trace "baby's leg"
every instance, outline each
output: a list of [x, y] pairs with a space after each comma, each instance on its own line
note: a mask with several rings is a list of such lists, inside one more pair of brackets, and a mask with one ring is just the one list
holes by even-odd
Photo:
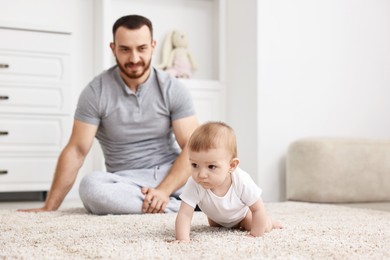
[[272, 225], [272, 229], [282, 229], [283, 227], [283, 226], [279, 221], [271, 219]]
[[[247, 214], [244, 219], [240, 222], [239, 227], [245, 230], [249, 231], [251, 230], [252, 220], [252, 212], [249, 210]], [[270, 218], [268, 215], [266, 221], [267, 221], [266, 225], [265, 232], [269, 232], [273, 229], [278, 229], [283, 228], [282, 224], [279, 222]]]
[[239, 224], [239, 228], [249, 231], [251, 230], [252, 220], [252, 213], [249, 209], [245, 217]]
[[208, 218], [209, 225], [212, 227], [221, 227], [221, 225], [213, 221], [212, 219]]

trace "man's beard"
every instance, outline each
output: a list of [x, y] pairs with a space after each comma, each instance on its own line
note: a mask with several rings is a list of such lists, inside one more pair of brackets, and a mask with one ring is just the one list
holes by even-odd
[[136, 64], [136, 65], [141, 66], [143, 66], [144, 69], [139, 73], [137, 75], [137, 72], [130, 72], [130, 74], [127, 70], [127, 66], [128, 67], [135, 64], [130, 62], [129, 62], [122, 65], [116, 58], [116, 62], [120, 69], [122, 73], [126, 75], [128, 78], [133, 79], [137, 79], [142, 77], [149, 69], [151, 65], [151, 58], [145, 67], [145, 63], [141, 61]]

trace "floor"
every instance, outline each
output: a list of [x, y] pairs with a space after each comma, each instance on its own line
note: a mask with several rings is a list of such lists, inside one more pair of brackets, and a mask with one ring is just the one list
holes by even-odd
[[[41, 201], [22, 201], [14, 202], [16, 201], [8, 202], [1, 202], [0, 200], [0, 210], [3, 209], [19, 209], [38, 208], [43, 206], [43, 202]], [[390, 212], [390, 205], [389, 201], [384, 203], [363, 203], [341, 204], [336, 204], [336, 205], [352, 207], [361, 208], [366, 208], [383, 211], [387, 211]], [[65, 199], [60, 208], [66, 208], [83, 207], [83, 205], [80, 199], [76, 199], [72, 198], [73, 199]]]
[[[10, 202], [0, 202], [0, 209], [20, 209], [37, 208], [42, 207], [44, 203], [41, 201], [14, 201]], [[60, 208], [79, 207], [83, 207], [83, 206], [82, 202], [78, 199], [67, 199], [69, 200], [64, 200]]]
[[365, 208], [375, 210], [385, 211], [390, 212], [390, 202], [373, 202], [369, 203], [355, 203], [341, 204], [338, 205], [342, 206], [352, 207], [359, 208]]

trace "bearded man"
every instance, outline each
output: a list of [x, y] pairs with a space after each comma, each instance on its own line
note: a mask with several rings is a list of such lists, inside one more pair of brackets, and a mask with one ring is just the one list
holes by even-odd
[[94, 138], [98, 139], [103, 151], [107, 171], [92, 172], [82, 178], [79, 189], [80, 197], [86, 209], [93, 214], [127, 214], [177, 212], [180, 206], [179, 195], [190, 174], [190, 167], [188, 163], [188, 155], [185, 146], [190, 136], [198, 124], [192, 99], [188, 89], [182, 83], [165, 72], [151, 66], [152, 56], [157, 43], [153, 38], [153, 27], [151, 21], [145, 17], [137, 15], [128, 15], [118, 19], [113, 26], [113, 41], [110, 46], [117, 64], [94, 78], [85, 88], [79, 98], [74, 118], [73, 129], [69, 141], [59, 156], [51, 188], [43, 207], [23, 210], [29, 212], [54, 211], [58, 209], [74, 183], [79, 170], [92, 146]]

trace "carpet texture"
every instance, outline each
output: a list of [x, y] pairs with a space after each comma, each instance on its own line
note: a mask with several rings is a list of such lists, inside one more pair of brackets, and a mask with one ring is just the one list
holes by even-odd
[[140, 215], [119, 215], [97, 216], [87, 214], [83, 208], [71, 208], [49, 213], [24, 213], [13, 210], [0, 210], [0, 259], [390, 259], [390, 212], [361, 209], [330, 205], [295, 202], [283, 202], [279, 203], [267, 203], [266, 208], [271, 216], [283, 222], [285, 229], [275, 230], [259, 238], [246, 237], [243, 231], [208, 227], [205, 215], [200, 212], [195, 212], [191, 235], [193, 240], [189, 243], [170, 243], [174, 238], [174, 225], [176, 214]]

